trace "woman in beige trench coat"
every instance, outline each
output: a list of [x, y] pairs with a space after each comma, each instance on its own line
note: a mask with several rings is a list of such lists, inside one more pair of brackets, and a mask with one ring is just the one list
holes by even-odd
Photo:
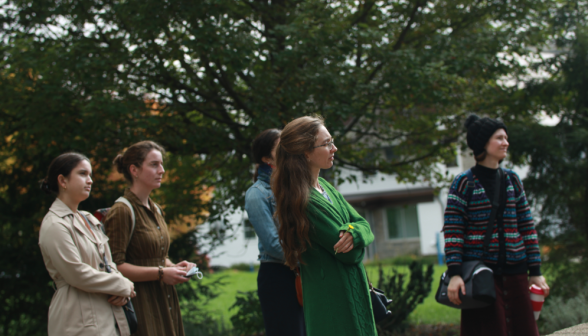
[[[47, 192], [57, 193], [57, 197], [43, 221], [40, 230], [39, 244], [46, 267], [55, 284], [56, 290], [49, 308], [48, 334], [52, 336], [87, 335], [131, 335], [122, 306], [126, 303], [129, 297], [134, 297], [134, 284], [118, 272], [112, 260], [107, 237], [100, 228], [100, 222], [89, 213], [77, 210], [78, 204], [89, 197], [92, 182], [90, 162], [86, 157], [77, 153], [65, 153], [56, 158], [50, 165], [48, 175], [42, 183], [42, 189]], [[112, 270], [112, 274], [105, 271], [104, 256]]]

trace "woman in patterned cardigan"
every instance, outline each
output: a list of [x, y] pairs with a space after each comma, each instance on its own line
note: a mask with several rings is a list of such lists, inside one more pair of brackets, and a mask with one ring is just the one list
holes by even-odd
[[[509, 144], [506, 126], [500, 121], [471, 115], [466, 122], [468, 146], [473, 150], [477, 164], [472, 169], [474, 180], [474, 189], [468, 192], [466, 172], [458, 175], [453, 182], [449, 192], [444, 224], [445, 250], [450, 282], [448, 289], [449, 299], [457, 305], [461, 304], [459, 293], [465, 294], [464, 282], [461, 276], [461, 266], [463, 261], [482, 259], [493, 271], [497, 299], [494, 304], [484, 308], [461, 310], [461, 335], [492, 336], [512, 335], [523, 336], [539, 336], [531, 305], [528, 287], [533, 284], [542, 288], [548, 296], [550, 289], [540, 271], [541, 263], [537, 235], [522, 183], [516, 173], [499, 167], [500, 162], [506, 157]], [[488, 254], [484, 254], [484, 237], [492, 207], [491, 202], [495, 193], [499, 193], [499, 203]], [[494, 190], [498, 168], [502, 170], [499, 190]]]

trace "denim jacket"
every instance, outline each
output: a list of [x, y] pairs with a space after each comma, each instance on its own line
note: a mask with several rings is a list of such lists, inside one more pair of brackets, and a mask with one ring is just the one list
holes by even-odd
[[245, 198], [245, 209], [248, 214], [249, 221], [251, 222], [258, 237], [259, 259], [260, 262], [267, 262], [284, 263], [285, 260], [283, 251], [279, 241], [277, 224], [274, 220], [273, 216], [276, 206], [274, 196], [269, 184], [259, 179], [247, 190]]

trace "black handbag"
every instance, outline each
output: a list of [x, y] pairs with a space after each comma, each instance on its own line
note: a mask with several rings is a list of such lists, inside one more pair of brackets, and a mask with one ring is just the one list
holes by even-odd
[[[132, 303], [130, 298], [128, 298], [127, 303], [122, 307], [130, 330], [131, 335], [137, 332], [138, 326], [138, 322], [134, 307]], [[107, 273], [111, 273], [112, 270], [106, 258], [106, 254], [103, 255], [104, 265], [105, 269]], [[89, 221], [84, 214], [80, 213], [84, 219], [89, 225]]]
[[[128, 298], [127, 303], [123, 306], [122, 306], [130, 331], [131, 335], [137, 332], [138, 326], [138, 322], [134, 307], [130, 298]], [[107, 261], [106, 257], [104, 254], [104, 259], [105, 269], [107, 273], [111, 273], [112, 271], [110, 266]]]
[[[466, 261], [462, 262], [462, 278], [464, 282], [466, 294], [459, 293], [459, 297], [461, 301], [461, 305], [456, 305], [449, 301], [448, 292], [448, 288], [450, 280], [447, 271], [442, 274], [437, 292], [435, 298], [438, 303], [451, 307], [459, 309], [472, 309], [485, 307], [490, 305], [495, 301], [496, 297], [494, 284], [493, 271], [483, 263], [483, 257], [482, 260]], [[499, 206], [499, 199], [502, 176], [502, 168], [497, 169], [497, 177], [495, 183], [495, 193], [492, 202], [492, 207], [485, 235], [484, 244], [484, 252], [489, 255], [489, 248], [495, 219]], [[473, 188], [473, 178], [468, 177], [468, 188]], [[472, 175], [469, 171], [467, 175]]]
[[377, 288], [373, 287], [371, 283], [367, 277], [367, 272], [365, 277], [368, 279], [369, 289], [370, 294], [373, 313], [375, 322], [377, 323], [392, 315], [391, 311], [386, 307], [392, 303], [392, 300], [388, 299], [385, 295], [383, 291]]

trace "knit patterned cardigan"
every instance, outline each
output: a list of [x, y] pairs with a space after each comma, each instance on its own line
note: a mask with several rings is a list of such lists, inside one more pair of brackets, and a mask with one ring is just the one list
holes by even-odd
[[[498, 261], [499, 247], [499, 240], [497, 224], [494, 227], [488, 255], [484, 255], [483, 248], [485, 235], [491, 211], [491, 202], [478, 178], [474, 175], [475, 186], [468, 201], [468, 190], [466, 172], [457, 175], [450, 188], [444, 218], [445, 253], [449, 276], [462, 274], [461, 266], [463, 261], [483, 259], [487, 265], [496, 265]], [[502, 215], [506, 256], [506, 264], [511, 265], [526, 262], [530, 275], [540, 275], [540, 256], [537, 235], [530, 210], [520, 178], [515, 172], [503, 169], [506, 179], [506, 190], [507, 200], [505, 209]]]

